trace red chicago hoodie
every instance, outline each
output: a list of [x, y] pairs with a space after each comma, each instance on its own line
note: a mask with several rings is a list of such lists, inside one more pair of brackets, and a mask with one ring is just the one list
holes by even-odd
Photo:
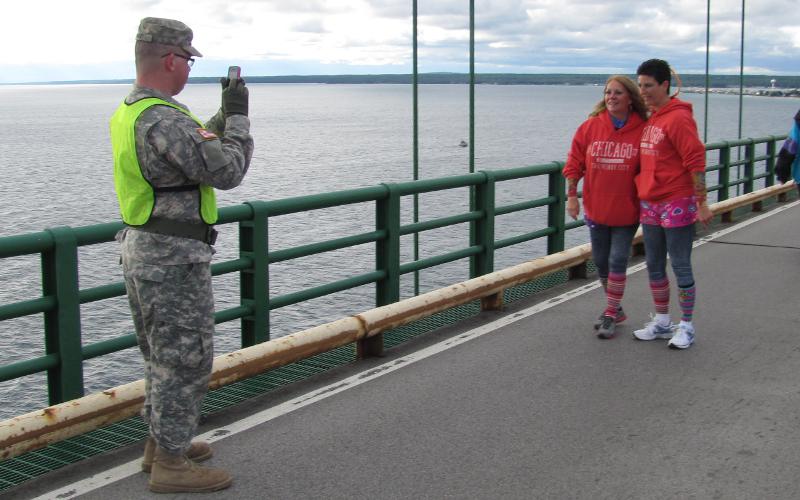
[[639, 146], [641, 135], [645, 122], [635, 113], [630, 114], [626, 123], [621, 129], [615, 130], [608, 112], [606, 109], [599, 114], [586, 120], [575, 133], [563, 174], [568, 179], [583, 179], [583, 202], [585, 214], [589, 219], [600, 224], [612, 226], [632, 225], [638, 223], [639, 213], [639, 205], [634, 180], [639, 168]]
[[667, 104], [651, 115], [643, 131], [641, 139], [641, 170], [635, 181], [640, 199], [652, 202], [661, 202], [694, 195], [693, 172], [705, 172], [705, 147], [699, 138], [696, 123], [693, 117], [691, 104], [676, 98], [671, 98]]

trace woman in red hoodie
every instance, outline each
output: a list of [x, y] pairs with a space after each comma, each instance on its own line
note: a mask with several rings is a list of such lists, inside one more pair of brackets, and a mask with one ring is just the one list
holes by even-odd
[[[634, 332], [634, 336], [639, 340], [670, 339], [668, 346], [685, 350], [693, 344], [695, 334], [692, 319], [695, 300], [695, 283], [692, 272], [691, 257], [695, 219], [707, 224], [713, 215], [706, 202], [705, 163], [705, 147], [699, 138], [691, 104], [670, 95], [671, 69], [665, 60], [652, 59], [642, 63], [637, 70], [638, 85], [643, 98], [651, 113], [641, 139], [641, 171], [635, 180], [641, 204], [641, 219], [649, 280], [656, 314], [644, 328]], [[679, 287], [679, 304], [682, 314], [680, 325], [672, 325], [669, 314], [670, 287], [665, 267], [668, 255]]]
[[583, 178], [583, 192], [584, 218], [589, 228], [593, 257], [601, 283], [606, 292], [606, 307], [595, 325], [600, 338], [613, 338], [616, 324], [627, 318], [620, 305], [625, 287], [626, 271], [632, 240], [638, 226], [639, 206], [634, 180], [639, 168], [639, 143], [646, 116], [646, 108], [635, 83], [626, 76], [614, 75], [607, 80], [604, 91], [604, 98], [597, 104], [587, 120], [576, 131], [563, 173], [568, 183], [567, 213], [575, 220], [580, 212], [577, 191], [578, 181]]

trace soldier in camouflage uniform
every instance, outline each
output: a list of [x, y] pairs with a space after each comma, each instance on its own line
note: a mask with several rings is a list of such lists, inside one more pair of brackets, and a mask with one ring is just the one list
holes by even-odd
[[217, 217], [213, 188], [230, 189], [240, 184], [249, 167], [254, 146], [249, 130], [248, 93], [243, 81], [222, 79], [222, 108], [204, 125], [173, 99], [185, 86], [194, 58], [202, 55], [191, 44], [193, 33], [183, 22], [149, 17], [140, 22], [136, 45], [137, 78], [133, 89], [110, 120], [115, 169], [115, 184], [125, 227], [118, 235], [126, 286], [137, 338], [145, 363], [145, 401], [142, 414], [150, 429], [142, 469], [151, 473], [149, 489], [160, 492], [211, 491], [229, 487], [232, 478], [224, 470], [196, 465], [213, 454], [207, 442], [190, 442], [197, 430], [202, 400], [207, 390], [213, 360], [214, 306], [210, 268], [215, 232], [212, 225]]

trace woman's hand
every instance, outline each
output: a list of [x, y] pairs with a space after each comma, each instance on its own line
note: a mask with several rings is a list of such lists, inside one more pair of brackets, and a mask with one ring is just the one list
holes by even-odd
[[567, 214], [575, 221], [580, 213], [580, 205], [577, 197], [575, 196], [568, 197], [566, 206]]
[[708, 227], [709, 223], [714, 215], [708, 206], [706, 201], [698, 202], [698, 220], [705, 226], [703, 227]]

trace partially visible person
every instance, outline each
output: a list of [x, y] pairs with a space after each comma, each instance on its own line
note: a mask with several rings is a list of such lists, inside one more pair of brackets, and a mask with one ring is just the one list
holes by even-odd
[[[636, 179], [637, 191], [641, 202], [640, 221], [642, 225], [649, 281], [656, 314], [643, 328], [634, 332], [634, 336], [641, 340], [670, 339], [668, 345], [673, 348], [684, 349], [692, 346], [695, 336], [693, 318], [696, 296], [696, 287], [691, 261], [695, 220], [707, 224], [713, 215], [707, 204], [705, 173], [705, 147], [699, 137], [691, 104], [670, 95], [671, 68], [665, 60], [651, 59], [642, 63], [637, 70], [638, 85], [643, 98], [651, 114], [642, 134], [640, 149], [642, 169]], [[666, 269], [668, 255], [677, 281], [681, 319], [678, 325], [673, 324], [669, 316], [670, 285]]]
[[778, 179], [781, 183], [786, 183], [791, 177], [795, 180], [799, 195], [800, 193], [800, 156], [798, 156], [798, 146], [800, 143], [800, 111], [798, 111], [794, 118], [794, 122], [788, 136], [779, 152], [775, 167], [775, 172]]
[[608, 78], [604, 90], [604, 98], [594, 107], [587, 120], [576, 130], [563, 172], [568, 184], [567, 213], [575, 220], [581, 212], [577, 194], [579, 180], [583, 179], [584, 218], [589, 229], [593, 257], [601, 284], [606, 293], [606, 305], [595, 324], [598, 337], [606, 339], [614, 337], [616, 325], [626, 319], [621, 303], [626, 285], [626, 272], [633, 237], [638, 227], [639, 205], [634, 180], [639, 168], [639, 144], [646, 117], [646, 108], [635, 83], [626, 76], [615, 75]]
[[125, 228], [118, 233], [126, 288], [138, 343], [144, 358], [145, 399], [142, 414], [151, 435], [146, 442], [142, 470], [150, 472], [149, 487], [154, 492], [205, 492], [227, 488], [233, 480], [225, 470], [195, 464], [213, 456], [209, 443], [191, 441], [197, 430], [202, 400], [207, 391], [213, 360], [214, 306], [210, 268], [216, 231], [217, 211], [214, 188], [229, 189], [239, 185], [249, 167], [255, 145], [249, 132], [248, 91], [242, 80], [223, 81], [222, 109], [205, 125], [174, 98], [186, 85], [194, 59], [202, 54], [192, 46], [193, 31], [180, 21], [148, 17], [140, 21], [135, 49], [136, 79], [133, 89], [116, 110], [110, 123], [114, 165], [115, 187]]

